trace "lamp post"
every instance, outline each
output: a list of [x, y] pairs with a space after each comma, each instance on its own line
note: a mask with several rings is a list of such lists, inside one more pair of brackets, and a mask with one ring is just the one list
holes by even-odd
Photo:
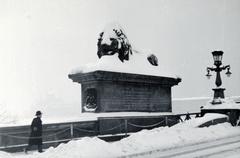
[[207, 73], [206, 75], [209, 80], [212, 75], [211, 76], [210, 71], [215, 71], [216, 73], [216, 78], [215, 83], [217, 87], [215, 88], [213, 88], [214, 93], [214, 97], [212, 103], [213, 104], [221, 104], [220, 98], [224, 98], [224, 92], [225, 88], [221, 88], [219, 87], [223, 84], [222, 83], [220, 72], [227, 69], [227, 70], [226, 74], [229, 78], [232, 73], [230, 71], [230, 65], [222, 66], [222, 61], [223, 51], [213, 51], [212, 53], [214, 61], [214, 63], [215, 67], [207, 67]]

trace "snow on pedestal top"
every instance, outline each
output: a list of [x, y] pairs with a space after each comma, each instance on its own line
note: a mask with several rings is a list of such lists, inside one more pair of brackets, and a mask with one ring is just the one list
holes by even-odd
[[219, 99], [221, 102], [221, 104], [214, 104], [213, 106], [212, 102], [211, 104], [212, 100], [207, 102], [207, 104], [201, 109], [239, 109], [240, 111], [240, 104], [237, 104], [232, 98], [228, 98], [222, 99], [219, 98]]
[[115, 72], [130, 73], [146, 75], [157, 76], [179, 78], [178, 76], [170, 72], [168, 69], [161, 65], [159, 66], [153, 66], [147, 62], [149, 61], [146, 60], [148, 56], [142, 53], [133, 53], [135, 54], [131, 55], [128, 61], [121, 62], [118, 58], [116, 54], [112, 56], [104, 56], [95, 63], [90, 63], [80, 67], [73, 69], [70, 74], [84, 73], [96, 71], [98, 70]]

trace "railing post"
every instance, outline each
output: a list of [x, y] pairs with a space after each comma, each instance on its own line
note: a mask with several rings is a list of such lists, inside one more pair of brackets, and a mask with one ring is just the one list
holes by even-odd
[[72, 139], [73, 137], [73, 124], [71, 122], [70, 127], [70, 135]]
[[168, 119], [166, 115], [165, 120], [165, 125], [168, 126]]
[[127, 123], [128, 125], [127, 120], [126, 118], [125, 120], [125, 136], [127, 136], [128, 131], [127, 127], [128, 129]]

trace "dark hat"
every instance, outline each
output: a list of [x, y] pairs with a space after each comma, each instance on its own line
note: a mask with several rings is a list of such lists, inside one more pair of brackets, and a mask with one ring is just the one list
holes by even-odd
[[38, 116], [36, 115], [41, 115], [43, 113], [41, 111], [37, 111], [35, 115]]

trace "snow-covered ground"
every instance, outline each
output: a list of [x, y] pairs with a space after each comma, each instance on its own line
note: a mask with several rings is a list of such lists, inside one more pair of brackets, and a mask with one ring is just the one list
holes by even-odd
[[181, 125], [170, 127], [162, 127], [151, 130], [143, 130], [117, 142], [111, 143], [106, 142], [97, 138], [97, 137], [92, 138], [86, 137], [79, 140], [73, 140], [65, 144], [62, 144], [55, 148], [48, 148], [45, 152], [40, 154], [36, 152], [26, 155], [22, 153], [17, 153], [11, 154], [4, 152], [0, 152], [0, 157], [3, 158], [67, 158], [80, 158], [91, 157], [95, 158], [104, 157], [102, 158], [111, 157], [116, 157], [149, 151], [164, 149], [175, 148], [192, 144], [203, 142], [207, 142], [219, 139], [236, 135], [240, 135], [240, 127], [233, 127], [228, 123], [220, 124], [206, 128], [197, 128], [183, 125], [187, 122], [185, 122]]

